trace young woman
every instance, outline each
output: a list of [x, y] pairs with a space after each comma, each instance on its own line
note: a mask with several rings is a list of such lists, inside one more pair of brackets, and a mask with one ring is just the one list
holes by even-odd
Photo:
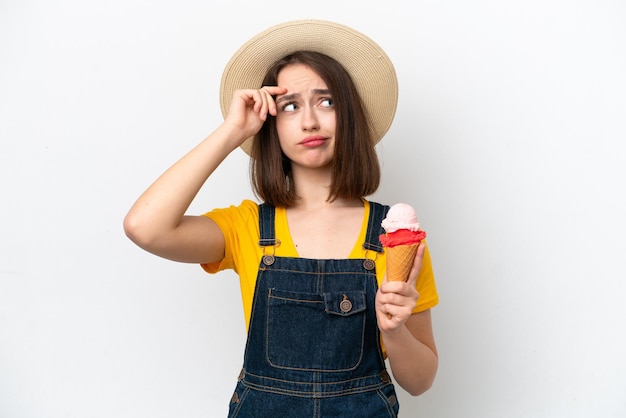
[[[372, 40], [347, 27], [330, 22], [309, 20], [290, 22], [270, 28], [253, 38], [233, 56], [222, 77], [222, 109], [226, 119], [218, 128], [154, 182], [138, 199], [124, 220], [125, 231], [132, 240], [147, 251], [172, 260], [201, 264], [210, 273], [230, 268], [239, 273], [248, 335], [243, 367], [230, 406], [229, 417], [327, 416], [396, 417], [399, 409], [394, 387], [383, 363], [386, 355], [397, 384], [415, 396], [429, 389], [435, 377], [438, 361], [429, 311], [438, 301], [428, 249], [421, 243], [408, 282], [388, 282], [385, 277], [385, 253], [378, 239], [387, 207], [364, 199], [379, 187], [380, 169], [374, 146], [386, 132], [396, 111], [397, 85], [394, 69], [385, 53]], [[193, 199], [221, 162], [239, 146], [251, 155], [251, 175], [254, 189], [262, 204], [244, 200], [240, 205], [214, 210], [202, 216], [184, 215]]]

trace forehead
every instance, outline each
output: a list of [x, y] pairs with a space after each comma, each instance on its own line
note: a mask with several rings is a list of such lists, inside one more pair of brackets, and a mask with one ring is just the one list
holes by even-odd
[[282, 69], [279, 73], [277, 79], [277, 84], [288, 88], [291, 86], [309, 86], [319, 88], [327, 88], [326, 84], [317, 72], [305, 64], [290, 64]]

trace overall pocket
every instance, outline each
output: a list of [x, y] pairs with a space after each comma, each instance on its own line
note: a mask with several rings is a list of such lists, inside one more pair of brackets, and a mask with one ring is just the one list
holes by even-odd
[[342, 291], [320, 294], [295, 292], [276, 289], [270, 289], [268, 293], [267, 331], [267, 359], [275, 367], [299, 370], [344, 371], [355, 369], [362, 359], [364, 338], [366, 301], [365, 292], [361, 290]]

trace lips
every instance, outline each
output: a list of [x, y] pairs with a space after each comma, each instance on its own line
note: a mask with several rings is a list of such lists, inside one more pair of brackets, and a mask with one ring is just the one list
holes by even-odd
[[326, 137], [315, 135], [316, 136], [310, 136], [305, 138], [301, 141], [298, 144], [306, 147], [316, 147], [321, 145], [325, 143], [327, 139]]

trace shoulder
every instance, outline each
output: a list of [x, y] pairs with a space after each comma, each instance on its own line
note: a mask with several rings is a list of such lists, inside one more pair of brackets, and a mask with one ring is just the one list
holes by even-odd
[[232, 205], [227, 207], [214, 209], [202, 215], [217, 223], [221, 229], [246, 226], [252, 223], [256, 224], [258, 221], [258, 209], [259, 205], [251, 200], [244, 200], [238, 205]]
[[223, 216], [238, 217], [245, 217], [258, 215], [258, 203], [246, 199], [242, 201], [239, 205], [233, 205], [226, 207], [220, 208], [216, 208], [202, 215], [210, 218]]

